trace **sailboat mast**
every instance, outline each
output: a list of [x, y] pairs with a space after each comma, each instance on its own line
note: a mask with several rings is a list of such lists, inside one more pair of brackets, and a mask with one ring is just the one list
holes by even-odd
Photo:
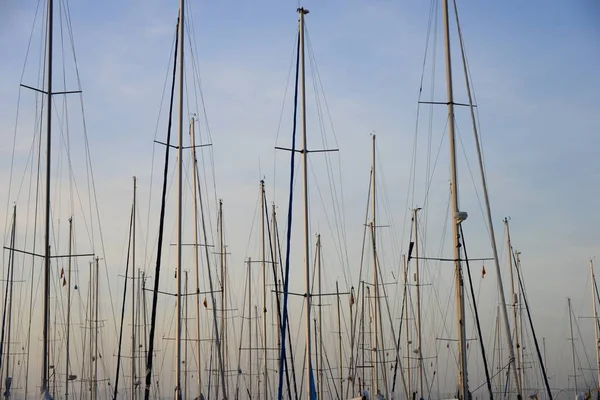
[[[11, 389], [12, 379], [10, 375], [10, 356], [11, 334], [13, 293], [14, 277], [14, 254], [16, 235], [16, 204], [13, 208], [13, 222], [10, 248], [13, 253], [10, 257], [9, 264], [7, 292], [8, 298], [8, 309], [7, 313], [8, 315], [6, 351], [6, 358], [5, 363], [6, 375], [5, 382], [6, 386], [4, 396], [8, 400], [11, 396]], [[2, 328], [4, 329], [4, 319]], [[2, 336], [2, 342], [4, 339], [2, 334]], [[5, 305], [5, 311], [6, 309], [6, 303]]]
[[[373, 365], [374, 363], [374, 355], [372, 349], [374, 349], [375, 343], [373, 337], [374, 329], [372, 325], [374, 320], [373, 317], [373, 311], [372, 296], [370, 290], [370, 286], [368, 286], [366, 291], [368, 302], [369, 302], [368, 306], [369, 335], [369, 351], [371, 351], [370, 358]], [[375, 383], [377, 376], [373, 373], [371, 373], [371, 384], [369, 388], [375, 392], [376, 382]]]
[[[279, 278], [279, 264], [278, 255], [279, 251], [278, 234], [277, 220], [276, 213], [276, 207], [274, 201], [272, 204], [272, 238], [273, 269], [275, 272], [274, 283], [275, 281], [275, 289], [276, 303], [279, 308], [281, 303], [280, 298], [281, 285]], [[278, 322], [276, 330], [277, 338], [277, 351], [279, 355], [281, 351], [281, 340], [282, 314], [280, 309], [278, 309]]]
[[337, 305], [338, 339], [339, 365], [340, 383], [340, 393], [339, 391], [340, 400], [343, 396], [343, 365], [342, 342], [341, 319], [340, 297], [338, 281], [336, 279], [336, 291]]
[[[509, 352], [509, 369], [512, 370], [514, 380], [517, 384], [517, 400], [521, 400], [522, 397], [517, 370], [515, 366], [515, 355], [513, 345], [503, 284], [501, 277], [501, 273], [498, 253], [488, 191], [483, 162], [483, 157], [480, 144], [473, 102], [473, 97], [471, 91], [469, 78], [460, 25], [458, 22], [458, 13], [454, 12], [461, 46], [461, 52], [463, 68], [464, 73], [472, 125], [477, 152], [479, 168], [486, 214], [486, 217], [497, 278], [497, 283], [502, 313], [503, 324], [505, 331], [505, 336]], [[455, 9], [456, 12], [456, 1], [454, 1]]]
[[70, 329], [71, 307], [71, 282], [72, 252], [73, 229], [72, 224], [72, 216], [69, 219], [69, 232], [68, 259], [67, 282], [68, 289], [67, 290], [67, 311], [66, 330], [67, 328], [66, 337], [66, 343], [65, 384], [65, 400], [68, 400], [69, 396], [69, 373], [70, 351]]
[[361, 358], [362, 366], [361, 370], [362, 374], [362, 382], [359, 377], [359, 390], [362, 394], [362, 389], [365, 384], [365, 369], [366, 364], [365, 359], [365, 329], [366, 331], [365, 322], [365, 301], [368, 288], [365, 284], [364, 280], [360, 282], [362, 286], [361, 291], [362, 298], [361, 301], [361, 323], [360, 321], [361, 328]]
[[[256, 333], [256, 344], [255, 348], [257, 353], [257, 358], [258, 356], [259, 343], [258, 332], [259, 332], [258, 321], [259, 318], [257, 305], [254, 306], [255, 316], [254, 320], [256, 325], [255, 327]], [[260, 399], [260, 385], [261, 381], [260, 378], [260, 374], [257, 383], [257, 399]]]
[[411, 371], [410, 356], [410, 346], [411, 342], [410, 340], [409, 317], [409, 304], [408, 299], [410, 291], [408, 289], [408, 265], [406, 261], [406, 256], [402, 254], [402, 260], [404, 283], [404, 290], [405, 294], [404, 299], [405, 321], [404, 322], [405, 327], [406, 345], [406, 354], [407, 352], [406, 361], [406, 373], [407, 391], [410, 395], [412, 400], [411, 376], [410, 371]]
[[379, 336], [378, 317], [379, 313], [378, 304], [379, 291], [378, 284], [378, 273], [376, 247], [376, 166], [375, 168], [376, 160], [376, 135], [372, 134], [372, 160], [371, 173], [372, 219], [371, 224], [372, 244], [373, 266], [374, 303], [373, 321], [374, 331], [374, 341], [373, 345], [374, 357], [374, 379], [373, 394], [375, 397], [378, 393], [379, 369], [379, 355], [378, 342]]
[[94, 305], [95, 309], [94, 314], [94, 378], [93, 399], [97, 400], [98, 396], [98, 374], [99, 352], [98, 347], [99, 341], [98, 337], [99, 325], [99, 257], [96, 257], [95, 268], [95, 298]]
[[309, 11], [303, 8], [298, 8], [299, 20], [300, 69], [301, 105], [302, 137], [302, 160], [303, 182], [304, 218], [304, 251], [305, 273], [305, 325], [306, 333], [305, 337], [306, 365], [306, 377], [305, 382], [307, 395], [310, 397], [311, 393], [312, 360], [311, 337], [311, 315], [310, 274], [310, 258], [309, 217], [308, 194], [308, 177], [307, 166], [308, 162], [307, 141], [306, 110], [305, 77], [304, 17]]
[[[546, 342], [545, 337], [542, 338], [543, 342], [543, 350], [544, 364], [547, 365], [546, 348]], [[600, 362], [599, 363], [600, 365]], [[600, 386], [600, 383], [599, 384]]]
[[93, 390], [94, 386], [94, 375], [93, 371], [94, 361], [94, 354], [93, 347], [94, 338], [93, 333], [94, 329], [93, 324], [93, 311], [94, 289], [93, 291], [94, 277], [93, 270], [94, 264], [93, 260], [89, 263], [90, 271], [89, 282], [89, 286], [88, 290], [89, 292], [88, 299], [89, 311], [88, 309], [89, 333], [89, 376], [89, 383], [90, 399], [94, 400]]
[[184, 378], [184, 399], [188, 399], [188, 383], [187, 383], [189, 367], [188, 358], [188, 340], [189, 342], [188, 333], [188, 289], [188, 272], [186, 269], [185, 274], [185, 286], [184, 284], [185, 302], [184, 306], [185, 308], [185, 319], [184, 317], [185, 324], [185, 340], [184, 361], [185, 365]]
[[[519, 301], [517, 302], [519, 321], [518, 320], [519, 336], [519, 342], [518, 357], [520, 357], [520, 363], [521, 367], [520, 372], [520, 376], [521, 390], [526, 391], [525, 373], [524, 344], [524, 335], [523, 312], [523, 296], [524, 296], [522, 288], [520, 289], [517, 299]], [[516, 262], [515, 269], [520, 277], [522, 273], [520, 259], [520, 252], [515, 250]]]
[[268, 393], [267, 386], [268, 385], [267, 378], [268, 374], [267, 359], [267, 313], [266, 266], [266, 255], [265, 232], [265, 219], [266, 217], [264, 180], [260, 180], [260, 187], [261, 211], [261, 258], [262, 280], [263, 287], [262, 294], [262, 302], [263, 310], [262, 314], [263, 336], [263, 393], [265, 400], [267, 400]]
[[48, 0], [47, 5], [47, 55], [46, 98], [47, 102], [46, 107], [46, 175], [45, 220], [45, 227], [44, 268], [44, 292], [43, 307], [44, 311], [43, 322], [43, 331], [42, 382], [41, 389], [42, 393], [45, 398], [50, 398], [48, 381], [49, 365], [49, 341], [50, 305], [50, 230], [51, 217], [50, 214], [51, 170], [51, 136], [52, 114], [52, 81], [53, 43], [53, 0]]
[[131, 319], [132, 323], [131, 362], [131, 400], [135, 400], [136, 396], [136, 387], [135, 383], [136, 369], [135, 354], [136, 356], [136, 308], [135, 310], [136, 305], [135, 298], [136, 300], [135, 284], [136, 276], [135, 269], [136, 265], [135, 260], [136, 230], [136, 201], [137, 181], [136, 177], [133, 177], [133, 202], [132, 225], [132, 242], [131, 246], [132, 270], [132, 288], [131, 293], [132, 303], [131, 308], [132, 312]]
[[596, 297], [596, 283], [594, 273], [593, 261], [590, 258], [591, 287], [592, 293], [593, 310], [594, 326], [595, 341], [596, 357], [596, 366], [598, 377], [598, 387], [600, 387], [600, 351], [599, 332], [597, 308], [596, 304], [598, 300]]
[[[138, 268], [138, 276], [140, 280], [140, 284], [138, 286], [139, 290], [138, 311], [139, 330], [138, 331], [141, 335], [143, 339], [143, 345], [141, 341], [138, 346], [138, 349], [144, 349], [139, 351], [142, 355], [148, 347], [147, 342], [147, 328], [146, 297], [145, 283], [146, 284], [145, 272]], [[140, 355], [138, 358], [138, 371], [144, 371], [144, 357]], [[141, 375], [137, 382], [138, 387], [137, 391], [141, 392], [142, 382]], [[140, 400], [142, 398], [140, 393]]]
[[[497, 370], [501, 372], [502, 366], [502, 355], [500, 342], [501, 340], [500, 325], [499, 320], [500, 316], [499, 305], [495, 308], [497, 308], [495, 336], [495, 342], [494, 340], [495, 348], [497, 352]], [[500, 374], [498, 374], [498, 388], [502, 388], [503, 376]]]
[[194, 210], [194, 265], [195, 269], [196, 291], [195, 302], [196, 336], [197, 364], [198, 362], [197, 381], [198, 388], [197, 391], [197, 396], [200, 396], [202, 390], [201, 357], [201, 353], [200, 342], [201, 338], [200, 329], [200, 305], [199, 284], [200, 280], [199, 273], [199, 253], [198, 230], [198, 211], [197, 192], [198, 192], [196, 175], [197, 171], [195, 164], [195, 125], [193, 117], [190, 121], [190, 131], [192, 159], [194, 160], [193, 165], [193, 179], [192, 186], [193, 184]]
[[321, 235], [317, 233], [317, 258], [318, 280], [319, 301], [318, 318], [319, 316], [318, 334], [318, 344], [319, 348], [318, 353], [319, 353], [318, 362], [317, 372], [319, 377], [318, 387], [319, 389], [317, 397], [322, 399], [323, 393], [323, 372], [324, 368], [323, 359], [323, 349], [322, 326], [323, 328], [322, 319], [322, 311], [323, 307], [322, 298], [322, 264], [321, 241]]
[[568, 303], [569, 314], [570, 332], [571, 336], [570, 341], [571, 339], [572, 355], [572, 361], [573, 373], [575, 393], [576, 394], [578, 393], [577, 378], [576, 364], [575, 353], [575, 347], [574, 340], [575, 342], [573, 331], [572, 318], [573, 320], [572, 314], [571, 299], [567, 297]]
[[175, 399], [181, 400], [181, 360], [182, 318], [181, 296], [182, 282], [182, 247], [183, 207], [182, 203], [183, 197], [183, 112], [184, 105], [183, 100], [184, 76], [184, 34], [185, 30], [184, 7], [184, 0], [180, 0], [179, 21], [178, 30], [179, 57], [178, 72], [178, 114], [177, 118], [178, 122], [177, 173], [178, 196], [177, 201], [176, 268], [176, 335], [176, 376]]
[[[348, 377], [352, 378], [347, 387], [346, 397], [348, 397], [348, 391], [351, 384], [352, 388], [353, 395], [355, 390], [356, 370], [354, 363], [355, 339], [356, 332], [355, 325], [358, 322], [354, 320], [353, 308], [355, 300], [355, 295], [354, 286], [352, 286], [350, 292], [349, 310], [350, 320], [350, 357], [349, 370]], [[358, 359], [358, 353], [357, 356]]]
[[249, 345], [248, 369], [249, 384], [248, 386], [249, 394], [249, 400], [253, 399], [252, 398], [252, 377], [253, 373], [252, 368], [252, 355], [253, 357], [252, 348], [252, 299], [251, 292], [252, 294], [251, 271], [251, 258], [249, 257], [247, 261], [248, 277], [248, 347]]
[[448, 112], [448, 130], [450, 153], [451, 208], [452, 214], [452, 221], [454, 260], [455, 268], [454, 272], [456, 296], [456, 306], [459, 343], [459, 381], [460, 393], [462, 400], [469, 400], [466, 342], [465, 310], [464, 297], [464, 290], [460, 257], [459, 224], [465, 219], [464, 214], [459, 215], [458, 192], [457, 169], [456, 161], [454, 108], [451, 61], [448, 9], [448, 0], [443, 0], [443, 11], [446, 69], [446, 81]]
[[413, 210], [414, 230], [415, 272], [417, 304], [417, 344], [418, 354], [417, 352], [418, 359], [419, 385], [419, 395], [421, 399], [424, 398], [424, 389], [423, 368], [422, 345], [421, 322], [420, 284], [419, 255], [418, 228], [418, 212], [421, 208], [416, 208]]
[[223, 369], [227, 371], [228, 352], [227, 341], [227, 297], [226, 259], [226, 247], [224, 242], [223, 219], [223, 203], [222, 199], [219, 199], [218, 221], [219, 237], [219, 251], [221, 283], [221, 303], [222, 307], [221, 314], [222, 340], [222, 346], [225, 357], [223, 357], [223, 361], [224, 365]]
[[515, 343], [516, 350], [513, 350], [517, 353], [516, 362], [516, 370], [518, 378], [516, 384], [518, 388], [523, 388], [522, 376], [520, 372], [522, 368], [521, 361], [519, 354], [519, 350], [520, 346], [519, 343], [517, 310], [518, 304], [517, 296], [515, 292], [515, 289], [513, 273], [513, 252], [511, 242], [508, 218], [505, 218], [504, 221], [506, 232], [507, 249], [508, 255], [510, 278], [512, 312], [513, 319]]

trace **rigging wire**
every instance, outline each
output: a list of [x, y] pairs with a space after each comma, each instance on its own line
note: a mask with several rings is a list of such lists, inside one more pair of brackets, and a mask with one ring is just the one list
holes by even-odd
[[[267, 229], [267, 235], [269, 246], [269, 252], [271, 259], [272, 273], [273, 281], [273, 285], [275, 288], [276, 296], [276, 305], [277, 309], [278, 325], [281, 326], [282, 322], [281, 308], [279, 292], [279, 288], [277, 280], [277, 276], [274, 253], [273, 244], [273, 239], [271, 235], [271, 224], [269, 220], [268, 204], [267, 201], [266, 194], [264, 194], [264, 186], [263, 189], [263, 194], [265, 215], [263, 216]], [[289, 400], [291, 400], [291, 393], [290, 380], [288, 368], [288, 361], [286, 357], [284, 360], [285, 364], [286, 382], [288, 388], [288, 392]], [[294, 367], [292, 363], [292, 370], [294, 374]]]
[[[11, 193], [16, 151], [17, 135], [19, 123], [21, 96], [23, 88], [19, 85], [16, 108], [16, 112], [11, 153], [11, 160], [9, 173], [9, 177], [5, 215], [5, 228], [4, 237], [7, 238], [8, 232], [8, 224]], [[25, 59], [22, 68], [19, 82], [23, 84], [23, 79], [25, 74], [25, 70], [29, 57], [31, 45], [33, 39], [34, 29], [40, 7], [41, 0], [38, 1], [34, 16], [34, 22], [31, 29], [25, 54]], [[34, 136], [32, 144], [35, 142], [35, 134]]]
[[463, 252], [465, 256], [465, 262], [467, 271], [467, 275], [469, 279], [469, 283], [470, 293], [473, 301], [472, 306], [475, 316], [475, 320], [480, 344], [486, 379], [490, 400], [494, 399], [493, 398], [493, 392], [491, 384], [491, 379], [488, 366], [486, 355], [484, 342], [480, 324], [479, 315], [477, 307], [476, 302], [475, 292], [474, 292], [469, 262], [467, 252], [462, 225], [463, 224], [459, 224], [460, 233], [460, 237], [462, 244]]
[[[158, 239], [156, 263], [153, 295], [151, 317], [151, 326], [149, 338], [149, 345], [146, 364], [146, 374], [144, 396], [144, 400], [149, 400], [152, 375], [153, 358], [154, 348], [154, 341], [156, 317], [161, 262], [162, 246], [162, 240], [164, 224], [166, 201], [167, 178], [168, 172], [172, 118], [175, 89], [178, 46], [178, 37], [175, 43], [175, 49], [173, 67], [173, 75], [172, 80], [167, 135], [167, 139], [165, 149], [165, 160], [163, 176], [162, 195], [162, 201], [160, 215], [159, 235]], [[176, 25], [178, 30], [180, 21]]]
[[[278, 143], [279, 136], [281, 132], [281, 127], [286, 104], [287, 94], [289, 89], [289, 85], [291, 80], [292, 67], [294, 66], [294, 60], [296, 57], [296, 49], [298, 45], [299, 36], [296, 36], [294, 44], [292, 48], [288, 70], [288, 76], [287, 74], [286, 84], [283, 96], [283, 99], [278, 120], [276, 132], [275, 143]], [[273, 167], [273, 184], [272, 193], [276, 194], [275, 185], [277, 174], [277, 167], [276, 159], [277, 149], [274, 148]], [[277, 203], [277, 199], [274, 195], [274, 202]]]
[[[338, 254], [339, 261], [343, 269], [346, 287], [349, 287], [352, 280], [351, 270], [349, 267], [349, 258], [347, 248], [347, 238], [344, 214], [344, 210], [343, 181], [341, 177], [341, 159], [338, 155], [338, 169], [340, 185], [338, 192], [333, 175], [333, 169], [331, 161], [331, 157], [326, 150], [324, 154], [327, 167], [326, 169], [330, 192], [335, 225], [337, 235], [332, 237], [336, 242], [335, 250]], [[338, 147], [338, 140], [324, 92], [323, 87], [309, 35], [308, 29], [306, 29], [306, 38], [309, 63], [314, 77], [312, 81], [315, 96], [316, 108], [322, 142], [325, 150], [329, 148], [325, 131], [323, 113], [320, 94], [321, 94], [336, 147]]]
[[[132, 243], [131, 237], [130, 237], [128, 243], [126, 261], [125, 278], [125, 282], [123, 294], [123, 299], [121, 313], [120, 329], [119, 331], [118, 346], [117, 361], [115, 378], [113, 400], [117, 400], [118, 391], [119, 375], [121, 359], [121, 353], [123, 330], [123, 326], [125, 314], [125, 306], [127, 295], [127, 282], [129, 270], [130, 250]], [[135, 208], [132, 204], [132, 208], [129, 227], [130, 236], [132, 232], [135, 216]], [[133, 266], [134, 272], [135, 270], [135, 266]], [[132, 359], [132, 363], [136, 361]], [[133, 245], [135, 246], [135, 242]]]
[[[415, 193], [416, 171], [418, 138], [420, 115], [420, 107], [423, 91], [423, 87], [427, 57], [429, 50], [429, 45], [432, 27], [433, 26], [435, 30], [438, 25], [433, 23], [437, 8], [437, 1], [431, 0], [430, 7], [428, 25], [425, 43], [425, 48], [423, 57], [421, 74], [418, 95], [413, 143], [413, 148], [409, 172], [410, 179], [408, 189], [406, 193], [406, 205], [415, 205]], [[404, 223], [401, 238], [401, 243], [405, 243], [405, 235], [410, 206], [405, 208]], [[434, 39], [434, 45], [437, 43]], [[432, 52], [435, 56], [435, 51]], [[432, 117], [430, 114], [430, 120]]]
[[290, 159], [290, 178], [288, 208], [286, 247], [284, 282], [283, 290], [284, 294], [283, 301], [283, 321], [281, 327], [282, 336], [281, 340], [282, 345], [281, 348], [279, 367], [278, 400], [282, 400], [283, 392], [283, 361], [286, 357], [286, 330], [287, 326], [285, 323], [288, 317], [288, 301], [290, 261], [291, 241], [292, 214], [293, 196], [294, 172], [295, 161], [297, 109], [298, 93], [300, 40], [298, 38], [297, 45], [296, 72], [294, 102], [292, 137], [292, 148]]
[[[541, 371], [548, 394], [550, 400], [553, 398], [551, 390], [549, 385], [544, 363], [539, 347], [532, 320], [529, 307], [527, 298], [521, 275], [520, 268], [516, 268], [517, 274], [518, 279], [526, 309], [528, 318], [536, 349], [541, 369]], [[513, 256], [514, 259], [514, 253], [510, 252]], [[578, 323], [576, 325], [579, 331]], [[515, 265], [518, 265], [515, 260]], [[588, 361], [589, 364], [589, 358]]]
[[[146, 219], [146, 232], [150, 232], [149, 228], [151, 219], [150, 217], [151, 209], [152, 192], [154, 179], [154, 166], [156, 151], [156, 142], [158, 135], [161, 118], [161, 114], [162, 110], [170, 74], [169, 73], [169, 67], [171, 64], [175, 50], [178, 34], [175, 32], [173, 36], [171, 48], [169, 52], [170, 56], [167, 64], [163, 86], [155, 125], [154, 138], [154, 144], [152, 148], [151, 167], [151, 172], [149, 182], [149, 188], [148, 203]], [[148, 257], [149, 252], [148, 249], [150, 236], [146, 236], [143, 261], [144, 269], [147, 272], [148, 265], [150, 264]], [[154, 247], [150, 252], [154, 252]]]

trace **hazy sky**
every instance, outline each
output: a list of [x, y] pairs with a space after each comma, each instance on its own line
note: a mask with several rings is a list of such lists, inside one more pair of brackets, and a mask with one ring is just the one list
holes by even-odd
[[[578, 314], [590, 316], [588, 259], [598, 253], [600, 215], [596, 209], [599, 187], [600, 114], [596, 99], [600, 90], [600, 7], [592, 0], [573, 1], [460, 2], [459, 10], [480, 118], [495, 226], [499, 240], [503, 240], [502, 219], [510, 215], [513, 243], [522, 253], [523, 268], [538, 335], [547, 337], [556, 353], [548, 358], [554, 373], [561, 373], [560, 358], [568, 357], [566, 299], [569, 295]], [[415, 203], [406, 203], [414, 141], [418, 93], [426, 41], [429, 3], [382, 0], [356, 1], [306, 1], [308, 33], [335, 133], [335, 139], [323, 104], [328, 143], [341, 149], [332, 159], [335, 179], [343, 186], [345, 223], [352, 276], [356, 280], [370, 165], [370, 132], [377, 132], [379, 165], [386, 179], [381, 184], [391, 214], [381, 213], [382, 219], [395, 218], [394, 231], [406, 250], [405, 209], [423, 205], [424, 180], [416, 178]], [[291, 103], [288, 75], [296, 38], [298, 4], [293, 1], [194, 1], [192, 18], [197, 52], [185, 56], [198, 62], [213, 147], [217, 195], [224, 200], [231, 268], [242, 272], [244, 257], [257, 257], [253, 222], [260, 178], [265, 177], [269, 198], [277, 201], [282, 225], [287, 208], [288, 154], [274, 154], [273, 146], [289, 146]], [[70, 10], [79, 70], [84, 93], [87, 126], [110, 269], [121, 273], [133, 174], [140, 178], [141, 218], [146, 221], [153, 148], [162, 91], [167, 74], [177, 12], [177, 1], [133, 1], [71, 2]], [[37, 2], [1, 0], [0, 11], [0, 188], [8, 204], [16, 200], [6, 198], [20, 78]], [[443, 137], [445, 109], [436, 107], [433, 128], [433, 155], [442, 144], [435, 182], [441, 186], [430, 201], [429, 231], [442, 227], [447, 193], [447, 146]], [[437, 31], [435, 101], [445, 101], [441, 27]], [[472, 226], [472, 253], [489, 257], [486, 239], [481, 221], [479, 227]], [[156, 146], [152, 195], [155, 216], [163, 150]], [[35, 84], [39, 52], [32, 51], [22, 83]], [[460, 65], [456, 57], [455, 101], [466, 102]], [[466, 109], [459, 110], [459, 129], [467, 147], [471, 139]], [[467, 189], [460, 199], [471, 215], [480, 214], [476, 198]], [[421, 107], [419, 147], [426, 141], [429, 108]], [[327, 230], [323, 212], [317, 205], [311, 231]], [[432, 59], [429, 55], [425, 69], [424, 93], [429, 94]], [[477, 182], [475, 153], [470, 145], [465, 152]], [[329, 273], [330, 282], [344, 279], [338, 264]], [[309, 106], [309, 126], [317, 128], [315, 106]], [[317, 129], [310, 132], [313, 148], [322, 146]], [[164, 106], [156, 139], [164, 140]], [[471, 180], [464, 166], [460, 169], [465, 188]], [[488, 282], [487, 294], [493, 300], [496, 288]], [[431, 243], [439, 242], [439, 234], [431, 233]], [[582, 321], [582, 329], [591, 332], [591, 324]], [[29, 144], [16, 147], [27, 155]], [[423, 171], [426, 161], [421, 157], [418, 168]], [[297, 212], [294, 223], [299, 227], [301, 214]], [[333, 240], [330, 235], [323, 240], [330, 247]], [[278, 126], [282, 109], [284, 118], [278, 134]], [[325, 166], [321, 161], [315, 161], [314, 169]], [[327, 191], [327, 177], [319, 178]], [[156, 231], [154, 215], [149, 230]], [[315, 190], [310, 199], [320, 202]], [[190, 107], [185, 112], [203, 113]], [[33, 49], [41, 35], [35, 34]], [[494, 275], [490, 264], [487, 276]], [[315, 98], [310, 89], [309, 103]]]

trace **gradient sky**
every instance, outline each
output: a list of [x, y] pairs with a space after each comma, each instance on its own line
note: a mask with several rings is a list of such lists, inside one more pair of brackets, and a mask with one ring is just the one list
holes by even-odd
[[[566, 296], [572, 297], [577, 314], [589, 315], [588, 259], [598, 254], [600, 215], [596, 210], [600, 193], [600, 108], [596, 102], [600, 88], [600, 6], [592, 0], [591, 1], [461, 2], [459, 8], [480, 119], [497, 237], [503, 238], [501, 219], [510, 215], [513, 243], [521, 252], [532, 309], [539, 335], [548, 337], [557, 353], [549, 360], [555, 371], [563, 368], [554, 363], [567, 355]], [[380, 165], [385, 175], [385, 190], [396, 215], [397, 229], [401, 233], [405, 209], [423, 202], [418, 191], [416, 204], [405, 204], [416, 119], [415, 115], [427, 28], [429, 6], [426, 1], [305, 1], [309, 34], [336, 134], [345, 198], [346, 229], [353, 232], [349, 240], [351, 257], [359, 257], [352, 245], [360, 239], [370, 164], [370, 132], [377, 132]], [[218, 197], [224, 199], [231, 264], [241, 268], [243, 257], [250, 255], [249, 239], [259, 179], [264, 175], [283, 216], [288, 168], [287, 154], [274, 156], [273, 145], [289, 146], [289, 122], [277, 132], [296, 34], [296, 1], [194, 1], [193, 18], [203, 89], [213, 146]], [[131, 193], [131, 175], [139, 176], [141, 197], [147, 196], [158, 110], [168, 65], [177, 11], [176, 1], [130, 1], [72, 2], [70, 7], [100, 208], [109, 218], [104, 223], [108, 257], [119, 263]], [[0, 151], [0, 189], [6, 199], [18, 87], [37, 2], [2, 0], [0, 4]], [[440, 37], [437, 51], [436, 100], [444, 101], [443, 74]], [[22, 83], [35, 82], [36, 61], [29, 63]], [[442, 157], [436, 171], [441, 183], [447, 182], [446, 158]], [[465, 91], [457, 78], [456, 101], [466, 102]], [[292, 118], [289, 91], [284, 110], [284, 122]], [[459, 128], [466, 138], [471, 127], [463, 122]], [[477, 163], [471, 146], [468, 157], [471, 167]], [[155, 163], [162, 163], [162, 150], [158, 150]], [[453, 74], [458, 78], [462, 73], [458, 63]], [[463, 197], [464, 205], [479, 206]], [[438, 139], [444, 126], [437, 123]], [[158, 132], [158, 139], [164, 138], [164, 129]], [[443, 216], [445, 197], [440, 202]], [[486, 249], [475, 253], [489, 255]]]

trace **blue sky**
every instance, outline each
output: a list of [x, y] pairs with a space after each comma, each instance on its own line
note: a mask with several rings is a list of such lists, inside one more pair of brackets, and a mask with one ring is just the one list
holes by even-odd
[[[600, 7], [591, 0], [571, 2], [537, 1], [523, 2], [460, 2], [459, 9], [478, 106], [497, 236], [502, 239], [502, 217], [511, 215], [513, 243], [521, 250], [536, 325], [559, 349], [566, 349], [564, 311], [567, 296], [571, 296], [579, 313], [589, 313], [588, 259], [598, 253], [600, 215], [596, 210], [600, 193], [599, 178], [600, 119], [596, 97], [600, 89]], [[354, 246], [360, 239], [370, 160], [370, 132], [377, 132], [379, 157], [386, 183], [381, 183], [392, 205], [398, 232], [402, 232], [408, 182], [416, 118], [415, 114], [427, 28], [429, 6], [428, 2], [354, 1], [310, 1], [302, 4], [310, 10], [307, 26], [340, 151], [333, 161], [341, 166], [348, 240], [352, 257], [357, 257]], [[228, 240], [233, 264], [240, 268], [243, 258], [253, 252], [248, 246], [259, 179], [264, 175], [283, 216], [288, 168], [287, 155], [274, 155], [273, 145], [289, 145], [290, 92], [285, 99], [282, 130], [277, 132], [296, 33], [295, 1], [194, 2], [192, 14], [207, 114], [211, 129], [218, 194], [226, 204]], [[176, 1], [132, 1], [74, 2], [70, 5], [76, 50], [84, 94], [87, 124], [102, 215], [111, 215], [103, 224], [107, 238], [107, 256], [117, 265], [122, 252], [132, 175], [139, 175], [141, 197], [147, 197], [154, 139], [162, 90], [167, 72], [177, 10]], [[2, 143], [12, 143], [18, 85], [37, 2], [4, 0], [0, 5], [0, 132]], [[444, 141], [435, 181], [443, 186], [435, 198], [430, 228], [441, 222], [445, 205], [447, 152]], [[0, 151], [0, 186], [6, 198], [11, 150], [6, 144]], [[437, 38], [436, 101], [444, 101], [441, 37]], [[468, 146], [470, 134], [466, 110], [458, 110], [461, 135]], [[478, 206], [468, 188], [460, 198], [471, 215], [476, 216]], [[457, 58], [455, 100], [467, 102]], [[474, 246], [486, 245], [482, 223], [471, 225]], [[36, 62], [29, 62], [23, 83], [35, 82]], [[434, 147], [441, 139], [443, 124], [435, 118]], [[316, 206], [313, 226], [324, 226], [323, 211]], [[158, 149], [154, 166], [156, 179], [163, 154]], [[476, 160], [472, 145], [468, 151], [469, 164], [474, 168]], [[422, 202], [422, 180], [417, 182], [417, 205]], [[334, 266], [331, 279], [342, 276]], [[460, 181], [467, 187], [471, 179], [467, 176]], [[153, 196], [159, 192], [154, 181]], [[334, 142], [330, 129], [326, 135]]]

